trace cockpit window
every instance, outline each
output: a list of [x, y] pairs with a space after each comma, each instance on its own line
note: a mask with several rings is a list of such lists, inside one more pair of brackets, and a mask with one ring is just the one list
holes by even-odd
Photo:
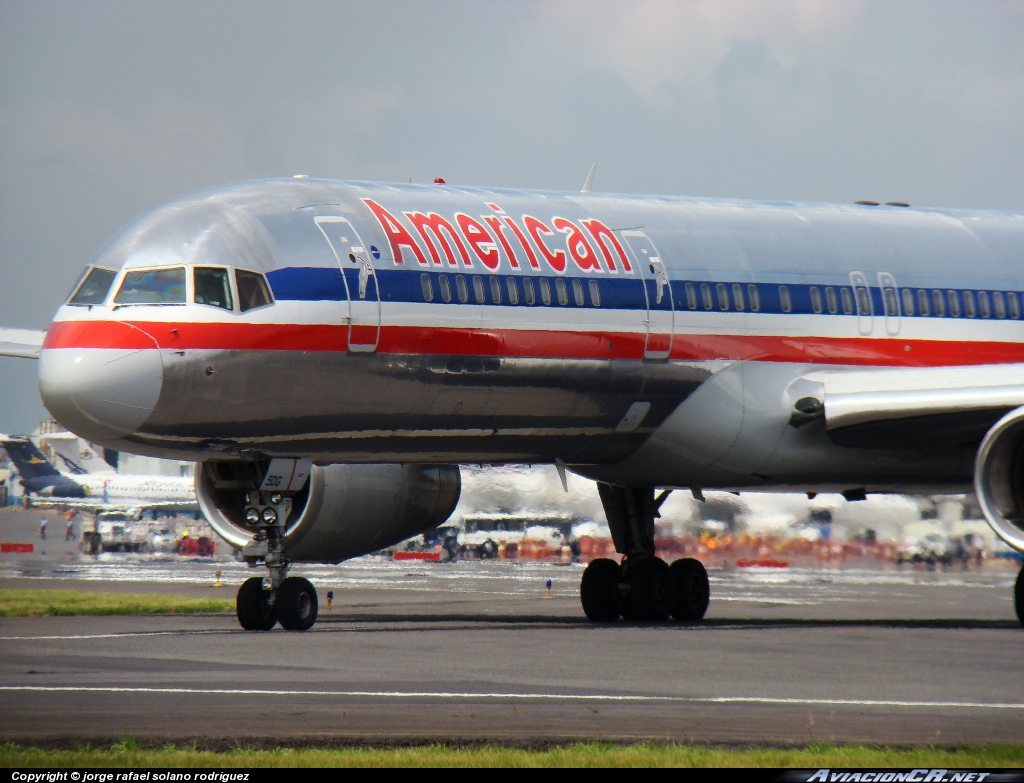
[[235, 273], [241, 313], [255, 308], [271, 304], [272, 300], [269, 288], [263, 275], [257, 273], [237, 269]]
[[69, 299], [68, 304], [75, 305], [95, 305], [104, 303], [117, 272], [113, 270], [97, 267], [93, 267], [88, 269], [81, 282]]
[[126, 274], [113, 303], [120, 305], [145, 304], [184, 304], [186, 300], [186, 286], [185, 269], [181, 267], [131, 271]]
[[195, 267], [194, 272], [194, 301], [198, 304], [203, 304], [222, 308], [228, 310], [233, 309], [230, 281], [227, 270], [222, 268]]

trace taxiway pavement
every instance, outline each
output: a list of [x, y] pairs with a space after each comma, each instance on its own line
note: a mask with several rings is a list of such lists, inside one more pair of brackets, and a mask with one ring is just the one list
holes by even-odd
[[[802, 744], [816, 741], [943, 745], [1024, 739], [1024, 635], [1012, 607], [1012, 572], [733, 571], [712, 573], [712, 604], [703, 625], [589, 624], [581, 613], [576, 592], [582, 568], [500, 563], [408, 564], [365, 558], [311, 574], [320, 589], [321, 619], [310, 633], [242, 633], [233, 616], [0, 618], [0, 738], [25, 742], [105, 741], [125, 737], [198, 741], [204, 745], [321, 741], [339, 742], [482, 741], [529, 743], [575, 740], [689, 740], [722, 743]], [[58, 587], [233, 596], [245, 567], [222, 563], [229, 587], [209, 588], [211, 565], [153, 564], [119, 568], [117, 572], [150, 582], [103, 578], [107, 564], [75, 564], [72, 578], [28, 578], [7, 568], [0, 587]], [[546, 577], [554, 580], [553, 598], [544, 598]], [[336, 596], [330, 613], [324, 607], [328, 588]], [[35, 575], [61, 574], [63, 565]]]

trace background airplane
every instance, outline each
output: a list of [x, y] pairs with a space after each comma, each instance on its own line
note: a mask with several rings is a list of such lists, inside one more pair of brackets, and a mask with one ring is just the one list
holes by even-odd
[[160, 476], [119, 474], [106, 464], [97, 472], [89, 472], [70, 460], [68, 473], [57, 470], [29, 438], [0, 434], [0, 447], [4, 448], [19, 473], [19, 481], [35, 506], [70, 508], [101, 514], [117, 513], [130, 518], [137, 518], [149, 512], [198, 514], [199, 508], [191, 478]]

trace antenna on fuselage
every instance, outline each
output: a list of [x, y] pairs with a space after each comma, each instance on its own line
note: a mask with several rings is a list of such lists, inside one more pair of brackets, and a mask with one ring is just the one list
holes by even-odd
[[586, 197], [591, 193], [591, 189], [596, 168], [596, 162], [591, 167], [581, 192], [581, 196]]

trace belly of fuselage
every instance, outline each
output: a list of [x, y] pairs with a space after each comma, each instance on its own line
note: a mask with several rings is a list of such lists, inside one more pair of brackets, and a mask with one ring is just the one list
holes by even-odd
[[621, 360], [528, 359], [450, 355], [411, 355], [322, 351], [162, 351], [163, 387], [153, 413], [135, 433], [124, 438], [138, 451], [189, 459], [237, 455], [308, 456], [319, 462], [519, 462], [614, 463], [630, 455], [710, 374], [710, 370], [694, 364]]

